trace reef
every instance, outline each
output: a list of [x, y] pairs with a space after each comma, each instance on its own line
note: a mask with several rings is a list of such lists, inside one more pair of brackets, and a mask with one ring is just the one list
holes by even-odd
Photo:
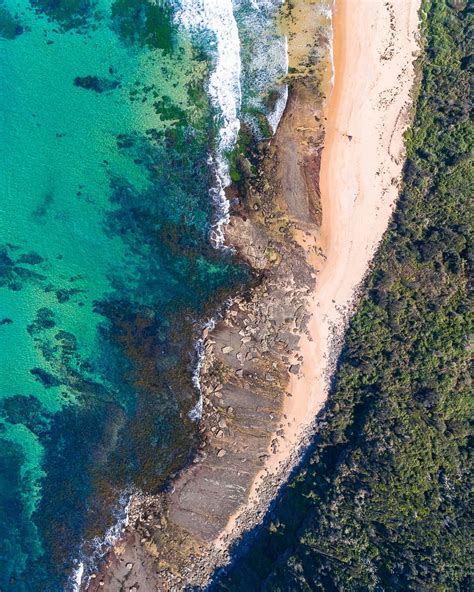
[[[329, 31], [327, 14], [321, 5], [305, 6], [305, 2], [295, 2], [285, 18], [290, 46], [289, 93], [287, 104], [276, 134], [270, 139], [256, 143], [240, 141], [234, 159], [234, 184], [226, 192], [231, 204], [231, 219], [225, 230], [226, 241], [253, 270], [258, 281], [246, 292], [229, 301], [213, 328], [204, 331], [204, 358], [200, 376], [203, 404], [199, 443], [190, 464], [170, 482], [166, 491], [156, 496], [135, 495], [132, 500], [128, 524], [123, 538], [109, 554], [104, 568], [90, 579], [88, 590], [180, 590], [190, 586], [205, 586], [216, 567], [229, 561], [229, 545], [244, 532], [260, 521], [271, 500], [299, 457], [305, 439], [296, 441], [288, 435], [299, 431], [287, 415], [292, 396], [288, 388], [292, 377], [299, 375], [302, 358], [299, 349], [301, 337], [309, 334], [307, 326], [311, 315], [308, 300], [316, 282], [315, 258], [322, 257], [314, 243], [309, 248], [301, 237], [317, 237], [321, 221], [321, 210], [318, 183], [320, 159], [324, 138], [324, 105], [329, 82]], [[241, 140], [248, 130], [242, 129]]]

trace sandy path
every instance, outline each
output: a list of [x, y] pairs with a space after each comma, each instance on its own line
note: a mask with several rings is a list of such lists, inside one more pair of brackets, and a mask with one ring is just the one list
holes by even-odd
[[[336, 337], [343, 333], [356, 289], [360, 284], [389, 221], [397, 196], [403, 161], [403, 134], [409, 121], [410, 97], [415, 75], [413, 64], [418, 48], [417, 40], [419, 0], [395, 0], [388, 2], [377, 0], [337, 0], [333, 15], [335, 80], [328, 106], [326, 138], [322, 156], [320, 183], [322, 207], [322, 224], [319, 237], [301, 235], [308, 252], [308, 259], [314, 261], [319, 273], [315, 291], [310, 300], [312, 316], [309, 326], [309, 337], [303, 336], [299, 353], [304, 357], [299, 375], [292, 375], [288, 391], [293, 395], [286, 399], [283, 412], [287, 417], [283, 443], [276, 453], [270, 455], [263, 469], [254, 482], [249, 498], [249, 507], [259, 505], [259, 490], [265, 478], [278, 473], [292, 455], [326, 399], [329, 379], [334, 367]], [[243, 512], [239, 511], [230, 520], [219, 541], [223, 545]], [[323, 249], [325, 260], [314, 255], [317, 246]]]

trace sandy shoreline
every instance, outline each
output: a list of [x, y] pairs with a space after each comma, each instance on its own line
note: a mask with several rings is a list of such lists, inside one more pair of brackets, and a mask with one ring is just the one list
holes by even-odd
[[[337, 0], [333, 12], [334, 84], [327, 107], [326, 137], [321, 162], [320, 179], [322, 223], [317, 236], [308, 236], [303, 231], [298, 237], [318, 273], [315, 290], [310, 299], [309, 335], [303, 335], [298, 353], [303, 356], [300, 373], [290, 375], [289, 394], [283, 404], [283, 414], [288, 420], [284, 428], [283, 443], [268, 459], [252, 485], [247, 506], [233, 515], [218, 540], [218, 545], [225, 545], [241, 514], [260, 504], [259, 490], [264, 480], [279, 474], [291, 456], [297, 456], [305, 435], [325, 402], [341, 339], [353, 306], [354, 297], [386, 228], [396, 201], [403, 162], [403, 134], [409, 121], [410, 95], [414, 80], [414, 57], [418, 49], [417, 40], [419, 0], [398, 0], [395, 7], [372, 0]], [[370, 43], [366, 42], [368, 29], [371, 33]], [[322, 250], [324, 257], [314, 256]]]
[[323, 24], [309, 31], [312, 4], [297, 0], [289, 22], [290, 72], [293, 59], [297, 61], [289, 103], [276, 134], [265, 150], [262, 174], [247, 187], [247, 210], [232, 215], [226, 237], [253, 266], [265, 272], [265, 281], [255, 289], [249, 301], [237, 300], [229, 309], [226, 317], [206, 339], [203, 372], [204, 402], [202, 450], [192, 464], [176, 479], [169, 493], [137, 502], [136, 523], [116, 550], [110, 566], [88, 589], [115, 592], [136, 581], [142, 590], [182, 590], [184, 585], [203, 585], [216, 566], [226, 562], [229, 544], [260, 520], [272, 498], [298, 459], [311, 434], [317, 414], [326, 400], [329, 384], [355, 296], [389, 220], [396, 200], [403, 162], [403, 135], [409, 120], [417, 40], [419, 0], [338, 0], [333, 14], [335, 81], [329, 100], [324, 102], [331, 76], [327, 58], [317, 62], [320, 71], [305, 67], [307, 50], [328, 42]]

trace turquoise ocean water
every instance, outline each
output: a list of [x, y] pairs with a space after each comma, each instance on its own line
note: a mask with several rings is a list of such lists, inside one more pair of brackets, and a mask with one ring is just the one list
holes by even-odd
[[249, 282], [249, 273], [228, 250], [219, 248], [219, 221], [227, 215], [222, 189], [229, 181], [228, 158], [242, 124], [261, 137], [273, 126], [284, 103], [285, 43], [275, 24], [280, 0], [156, 0], [0, 0], [0, 590], [54, 592], [75, 587], [71, 577], [80, 561], [96, 556], [131, 490], [157, 492], [169, 475], [185, 463], [194, 444], [199, 415], [199, 393], [192, 375], [196, 362], [195, 344], [200, 324], [215, 313], [224, 300]]

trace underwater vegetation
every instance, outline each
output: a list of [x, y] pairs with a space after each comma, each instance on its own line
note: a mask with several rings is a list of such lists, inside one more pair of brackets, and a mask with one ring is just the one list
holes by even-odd
[[0, 589], [61, 591], [79, 553], [93, 552], [94, 536], [101, 536], [113, 521], [120, 493], [135, 488], [154, 493], [186, 460], [194, 443], [195, 427], [188, 415], [198, 398], [190, 377], [198, 323], [214, 313], [226, 297], [245, 284], [249, 274], [229, 253], [212, 248], [208, 239], [212, 215], [209, 188], [215, 176], [207, 161], [216, 133], [212, 107], [205, 91], [211, 57], [174, 23], [172, 6], [143, 1], [5, 0], [0, 6], [0, 23], [2, 136], [0, 150], [2, 164], [0, 240], [0, 371], [1, 488]]

